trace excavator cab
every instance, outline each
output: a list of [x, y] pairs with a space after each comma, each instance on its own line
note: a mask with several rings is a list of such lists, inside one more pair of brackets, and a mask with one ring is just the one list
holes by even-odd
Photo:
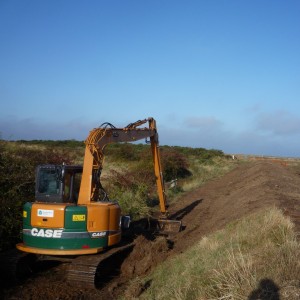
[[82, 174], [82, 166], [72, 165], [41, 165], [36, 168], [36, 181], [35, 196], [35, 200], [39, 202], [60, 203], [77, 203], [79, 193], [80, 185]]

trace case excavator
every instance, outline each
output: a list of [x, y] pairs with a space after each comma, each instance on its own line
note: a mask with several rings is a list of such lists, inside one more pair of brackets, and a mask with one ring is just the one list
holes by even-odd
[[[104, 123], [99, 127], [91, 130], [85, 142], [85, 150], [83, 166], [75, 165], [39, 165], [36, 170], [36, 179], [35, 202], [26, 202], [23, 208], [23, 220], [22, 243], [17, 244], [17, 249], [27, 253], [31, 253], [44, 256], [59, 257], [72, 257], [68, 275], [68, 280], [94, 286], [96, 274], [101, 261], [112, 255], [116, 256], [133, 245], [122, 245], [122, 230], [129, 227], [130, 221], [130, 216], [123, 216], [118, 202], [110, 200], [102, 185], [100, 180], [104, 159], [104, 150], [107, 145], [112, 143], [129, 142], [150, 138], [154, 169], [161, 216], [156, 221], [157, 230], [166, 233], [179, 231], [181, 227], [181, 221], [168, 219], [167, 205], [160, 159], [158, 134], [154, 118], [149, 118], [132, 123], [123, 128], [117, 128], [109, 123]], [[140, 127], [147, 123], [148, 127]]]

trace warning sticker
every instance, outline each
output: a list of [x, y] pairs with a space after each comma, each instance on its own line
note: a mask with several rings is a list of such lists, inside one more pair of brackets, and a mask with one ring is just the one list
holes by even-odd
[[72, 217], [72, 221], [85, 221], [85, 215], [73, 215]]

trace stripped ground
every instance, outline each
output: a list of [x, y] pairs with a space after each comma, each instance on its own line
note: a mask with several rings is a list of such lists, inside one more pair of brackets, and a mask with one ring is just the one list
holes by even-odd
[[182, 252], [208, 234], [223, 227], [228, 223], [263, 208], [274, 205], [282, 209], [287, 215], [291, 215], [296, 225], [296, 230], [300, 232], [300, 222], [296, 219], [300, 214], [300, 177], [297, 171], [276, 163], [259, 161], [239, 164], [235, 169], [221, 178], [211, 181], [198, 189], [186, 194], [170, 208], [171, 218], [182, 221], [184, 230], [171, 237], [156, 237], [150, 234], [140, 233], [131, 233], [135, 244], [132, 251], [124, 256], [114, 268], [110, 276], [104, 279], [97, 289], [89, 289], [65, 282], [65, 272], [69, 263], [63, 263], [35, 274], [34, 276], [22, 283], [2, 290], [4, 299], [114, 299], [121, 295], [129, 299], [136, 297], [148, 286], [137, 285], [127, 289], [126, 283], [137, 276], [142, 277], [149, 273], [154, 268], [163, 261]]

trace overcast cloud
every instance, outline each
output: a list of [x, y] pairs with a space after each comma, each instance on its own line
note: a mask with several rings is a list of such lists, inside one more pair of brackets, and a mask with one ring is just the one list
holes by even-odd
[[283, 110], [272, 112], [258, 114], [257, 119], [257, 129], [263, 131], [269, 132], [275, 135], [281, 136], [300, 135], [300, 117], [290, 112]]

